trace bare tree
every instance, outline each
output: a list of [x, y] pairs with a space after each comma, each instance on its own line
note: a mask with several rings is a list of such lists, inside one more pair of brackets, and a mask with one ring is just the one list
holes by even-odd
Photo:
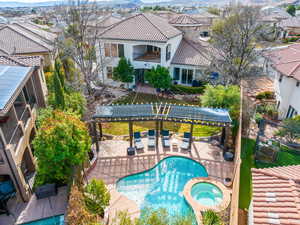
[[[101, 51], [99, 49], [100, 45], [98, 41], [99, 31], [97, 28], [97, 19], [100, 11], [98, 5], [95, 1], [85, 0], [69, 0], [68, 5], [63, 5], [58, 8], [58, 12], [62, 15], [60, 17], [66, 25], [64, 36], [65, 36], [64, 41], [60, 41], [59, 46], [63, 53], [67, 57], [71, 57], [79, 69], [87, 91], [90, 96], [94, 91], [94, 82], [98, 79], [98, 75], [102, 72], [103, 64], [102, 60], [97, 60], [97, 51]], [[80, 79], [78, 83], [82, 83]]]
[[253, 71], [253, 68], [257, 68], [255, 64], [257, 61], [258, 57], [261, 52], [256, 50], [256, 42], [263, 31], [264, 27], [259, 21], [259, 9], [248, 6], [232, 6], [227, 12], [225, 18], [216, 22], [213, 26], [212, 31], [212, 36], [211, 41], [214, 51], [212, 51], [212, 65], [214, 70], [218, 71], [221, 75], [222, 84], [240, 84], [241, 80], [246, 77], [254, 74], [258, 71]]

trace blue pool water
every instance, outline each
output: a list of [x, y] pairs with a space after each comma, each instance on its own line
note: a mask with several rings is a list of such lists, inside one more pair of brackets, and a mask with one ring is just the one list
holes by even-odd
[[161, 208], [165, 208], [170, 215], [178, 215], [183, 216], [192, 212], [191, 208], [185, 200], [182, 192], [186, 183], [191, 179], [195, 177], [207, 177], [208, 175], [206, 169], [199, 163], [191, 159], [183, 157], [172, 156], [162, 160], [153, 168], [144, 172], [128, 176], [121, 179], [117, 182], [117, 190], [130, 199], [136, 202], [140, 209], [147, 208], [157, 209]]
[[44, 219], [38, 220], [33, 222], [21, 224], [24, 225], [64, 225], [64, 215], [59, 215], [57, 216], [56, 216]]
[[209, 206], [214, 206], [220, 203], [223, 199], [223, 194], [221, 190], [216, 186], [214, 184], [203, 182], [193, 185], [191, 192], [192, 197], [202, 205]]

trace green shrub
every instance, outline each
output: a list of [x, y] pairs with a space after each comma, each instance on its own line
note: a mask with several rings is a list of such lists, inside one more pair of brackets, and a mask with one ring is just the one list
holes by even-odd
[[212, 210], [209, 210], [203, 213], [203, 225], [220, 225], [222, 224], [222, 220], [219, 214]]
[[273, 99], [274, 97], [274, 92], [268, 91], [263, 91], [265, 92], [261, 92], [256, 95], [256, 99], [262, 100], [263, 99]]
[[94, 214], [100, 215], [102, 218], [104, 215], [104, 210], [109, 204], [110, 198], [110, 194], [103, 181], [94, 179], [85, 187], [84, 192], [84, 199], [87, 209]]
[[255, 120], [258, 125], [259, 123], [263, 118], [262, 114], [260, 113], [256, 113], [255, 116]]
[[205, 89], [205, 86], [198, 87], [194, 87], [181, 85], [171, 85], [170, 90], [176, 94], [203, 94]]

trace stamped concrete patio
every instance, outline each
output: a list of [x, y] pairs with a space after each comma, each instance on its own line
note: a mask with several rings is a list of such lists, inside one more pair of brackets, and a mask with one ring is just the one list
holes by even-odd
[[104, 180], [111, 192], [111, 199], [108, 213], [111, 218], [115, 216], [118, 211], [126, 211], [127, 209], [129, 215], [134, 218], [139, 216], [140, 211], [136, 203], [128, 199], [124, 196], [116, 191], [115, 186], [116, 182], [121, 178], [125, 176], [147, 170], [153, 167], [161, 160], [169, 156], [184, 156], [201, 163], [206, 169], [210, 178], [223, 182], [226, 177], [232, 178], [233, 174], [233, 162], [228, 162], [223, 159], [222, 153], [222, 149], [210, 143], [197, 141], [192, 143], [192, 151], [182, 150], [180, 148], [181, 141], [176, 138], [171, 139], [171, 146], [168, 150], [163, 148], [160, 140], [158, 149], [148, 149], [147, 144], [147, 138], [143, 138], [142, 141], [145, 147], [144, 150], [140, 150], [133, 156], [127, 156], [127, 147], [129, 147], [129, 142], [121, 140], [108, 140], [100, 142], [100, 149], [96, 163], [87, 171], [86, 175], [88, 180], [95, 178]]

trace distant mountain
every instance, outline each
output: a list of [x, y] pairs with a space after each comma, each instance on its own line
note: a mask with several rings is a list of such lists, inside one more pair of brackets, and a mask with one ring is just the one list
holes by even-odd
[[31, 7], [48, 6], [54, 6], [63, 2], [61, 1], [53, 1], [37, 2], [31, 3], [27, 2], [23, 2], [9, 1], [3, 1], [5, 2], [0, 2], [0, 7]]

